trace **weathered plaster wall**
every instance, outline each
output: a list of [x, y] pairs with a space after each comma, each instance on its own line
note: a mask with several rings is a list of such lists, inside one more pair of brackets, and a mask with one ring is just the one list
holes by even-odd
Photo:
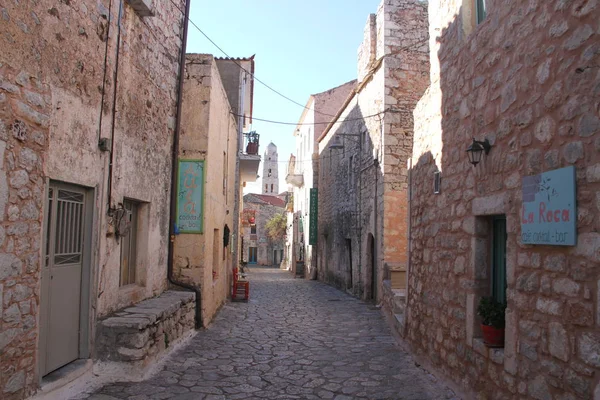
[[[37, 366], [41, 276], [40, 271], [46, 180], [59, 180], [95, 189], [94, 226], [92, 237], [90, 338], [96, 318], [118, 308], [161, 292], [166, 286], [166, 246], [168, 234], [168, 205], [171, 138], [173, 134], [178, 55], [181, 44], [180, 30], [181, 14], [171, 3], [155, 3], [156, 16], [142, 20], [125, 2], [123, 8], [116, 108], [114, 170], [112, 204], [121, 203], [125, 197], [146, 201], [144, 231], [140, 234], [139, 281], [135, 287], [119, 289], [120, 245], [113, 237], [107, 237], [106, 192], [108, 154], [98, 150], [98, 137], [110, 137], [119, 1], [108, 11], [108, 0], [72, 2], [7, 2], [0, 6], [2, 25], [0, 70], [0, 300], [0, 398], [21, 399], [33, 393], [38, 385]], [[107, 50], [107, 67], [104, 75], [105, 50]], [[99, 133], [99, 118], [103, 127]]]
[[[488, 17], [477, 27], [472, 22], [473, 6], [467, 2], [437, 0], [430, 3], [431, 65], [431, 86], [415, 111], [415, 142], [413, 154], [411, 220], [412, 238], [407, 317], [408, 337], [415, 351], [454, 381], [483, 399], [594, 399], [600, 396], [600, 360], [599, 249], [600, 144], [600, 6], [597, 1], [488, 2]], [[571, 165], [576, 166], [578, 243], [573, 247], [522, 245], [520, 239], [521, 177]], [[489, 234], [486, 217], [496, 214], [507, 215], [507, 290], [506, 337], [504, 349], [489, 349], [481, 342], [476, 309], [480, 297], [489, 291], [489, 263], [485, 256]], [[490, 153], [476, 168], [469, 164], [465, 151], [473, 139], [489, 138], [493, 145]], [[433, 171], [442, 172], [442, 193], [433, 195]]]
[[[410, 156], [412, 143], [412, 109], [426, 87], [428, 64], [427, 60], [426, 25], [427, 11], [420, 1], [383, 1], [376, 15], [369, 16], [363, 42], [358, 52], [359, 91], [347, 105], [339, 118], [319, 144], [319, 276], [327, 281], [348, 289], [357, 295], [366, 298], [380, 298], [384, 264], [394, 269], [406, 265], [407, 173], [406, 162]], [[345, 147], [342, 151], [329, 148], [336, 134]]]
[[223, 236], [225, 225], [233, 235], [234, 206], [236, 201], [235, 194], [235, 167], [238, 143], [237, 138], [237, 126], [234, 116], [230, 114], [230, 105], [216, 64], [212, 55], [198, 54], [187, 54], [186, 59], [186, 72], [184, 84], [184, 95], [182, 115], [182, 130], [179, 153], [181, 159], [205, 159], [204, 213], [203, 234], [179, 234], [175, 241], [175, 273], [184, 280], [201, 287], [202, 293], [202, 308], [203, 324], [208, 325], [227, 297], [232, 267], [231, 236], [228, 246], [224, 248]]

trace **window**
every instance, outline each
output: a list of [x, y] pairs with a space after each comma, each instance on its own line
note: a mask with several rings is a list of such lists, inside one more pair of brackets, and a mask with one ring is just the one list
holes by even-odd
[[256, 234], [257, 228], [256, 230], [256, 225], [251, 225], [250, 232], [252, 234]]
[[476, 23], [479, 24], [486, 18], [487, 13], [486, 4], [486, 0], [475, 0], [476, 4]]
[[507, 285], [506, 274], [506, 242], [507, 238], [506, 227], [506, 218], [504, 215], [493, 217], [492, 225], [492, 249], [491, 253], [492, 257], [491, 283], [491, 294], [494, 299], [495, 300], [506, 305], [506, 289]]
[[265, 184], [265, 193], [268, 192], [268, 184]]
[[120, 267], [120, 286], [124, 286], [134, 284], [136, 283], [137, 234], [138, 222], [138, 215], [139, 203], [127, 199], [122, 203], [125, 210], [124, 218], [126, 218], [129, 224], [129, 229], [127, 233], [120, 238], [121, 242]]
[[439, 171], [435, 171], [434, 174], [434, 194], [439, 194], [441, 190], [441, 172]]
[[273, 193], [274, 185], [275, 184], [271, 184], [271, 193]]

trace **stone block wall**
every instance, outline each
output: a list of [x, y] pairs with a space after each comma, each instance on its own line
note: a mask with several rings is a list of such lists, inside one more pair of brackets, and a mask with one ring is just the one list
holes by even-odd
[[[273, 265], [273, 254], [274, 250], [284, 250], [285, 243], [283, 239], [277, 240], [273, 240], [267, 236], [266, 226], [267, 222], [277, 214], [282, 214], [286, 211], [284, 207], [279, 207], [249, 198], [245, 196], [243, 210], [254, 210], [256, 213], [256, 240], [251, 240], [251, 227], [247, 225], [242, 226], [241, 236], [243, 236], [244, 246], [242, 250], [242, 258], [247, 261], [249, 260], [249, 247], [257, 247], [257, 265], [269, 266]], [[266, 239], [263, 241], [259, 240], [262, 238]]]
[[[2, 26], [0, 61], [0, 397], [11, 400], [25, 398], [35, 392], [42, 378], [37, 374], [39, 355], [39, 323], [41, 304], [41, 282], [44, 210], [47, 182], [53, 180], [80, 185], [94, 191], [94, 228], [91, 234], [91, 264], [89, 298], [82, 301], [90, 316], [88, 323], [89, 345], [92, 349], [95, 317], [162, 292], [166, 287], [166, 247], [168, 236], [168, 200], [171, 142], [174, 126], [178, 58], [181, 46], [181, 24], [184, 1], [154, 2], [155, 16], [142, 19], [127, 2], [113, 1], [109, 10], [109, 0], [57, 1], [41, 0], [33, 2], [4, 2], [0, 7]], [[124, 290], [119, 287], [120, 265], [120, 244], [110, 234], [114, 232], [106, 216], [107, 204], [115, 206], [126, 197], [141, 201], [146, 209], [141, 237], [148, 241], [140, 244], [139, 270], [137, 287]], [[112, 199], [107, 199], [108, 153], [98, 149], [98, 139], [111, 137], [114, 86], [117, 91], [116, 103], [115, 149]], [[122, 4], [120, 59], [115, 82], [118, 15]]]
[[41, 212], [45, 199], [45, 186], [43, 170], [43, 155], [47, 148], [49, 115], [51, 111], [51, 100], [48, 86], [38, 79], [5, 64], [0, 67], [0, 397], [6, 396], [10, 399], [21, 394], [24, 388], [34, 385], [37, 338], [37, 311], [39, 303], [39, 275], [42, 227], [43, 216]]
[[[412, 235], [407, 316], [407, 337], [418, 355], [479, 399], [591, 399], [600, 397], [600, 307], [599, 303], [600, 221], [599, 205], [600, 93], [600, 9], [597, 1], [498, 2], [489, 0], [487, 18], [477, 27], [472, 19], [474, 3], [439, 0], [431, 2], [431, 85], [415, 110], [415, 132], [412, 174], [411, 227]], [[577, 246], [570, 247], [521, 244], [522, 177], [572, 165], [576, 168]], [[489, 222], [492, 215], [506, 215], [507, 227], [507, 291], [506, 336], [504, 349], [488, 349], [482, 342], [476, 308], [481, 296], [489, 294]], [[490, 153], [474, 168], [468, 161], [465, 150], [474, 139], [489, 139], [493, 146]], [[433, 171], [442, 171], [441, 194], [433, 194]]]
[[[412, 109], [426, 88], [428, 67], [427, 22], [427, 10], [420, 1], [382, 1], [376, 14], [368, 18], [364, 41], [359, 50], [359, 77], [357, 93], [347, 105], [336, 122], [320, 141], [319, 180], [319, 277], [348, 290], [363, 298], [381, 298], [384, 264], [406, 263], [407, 209], [407, 161], [411, 154], [412, 142]], [[330, 149], [329, 145], [339, 132], [338, 140], [345, 145], [343, 150]]]
[[167, 291], [157, 298], [149, 299], [141, 302], [132, 307], [116, 312], [100, 322], [97, 334], [96, 359], [103, 361], [120, 362], [127, 363], [138, 369], [143, 370], [159, 357], [168, 347], [193, 329], [195, 325], [195, 312], [194, 293], [186, 292]]

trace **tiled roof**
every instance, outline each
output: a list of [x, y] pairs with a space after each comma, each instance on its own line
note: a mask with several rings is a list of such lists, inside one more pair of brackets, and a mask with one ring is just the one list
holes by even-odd
[[[277, 207], [284, 208], [286, 204], [284, 200], [283, 200], [278, 197], [270, 195], [250, 193], [243, 197], [245, 202], [256, 203], [261, 202], [269, 204]], [[253, 201], [254, 199], [259, 201]]]

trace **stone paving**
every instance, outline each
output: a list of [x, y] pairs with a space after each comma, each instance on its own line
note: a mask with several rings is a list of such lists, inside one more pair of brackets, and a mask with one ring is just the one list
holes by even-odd
[[425, 371], [417, 367], [411, 357], [397, 346], [378, 308], [371, 304], [367, 304], [322, 283], [292, 278], [288, 272], [277, 269], [255, 268], [250, 271], [251, 298], [248, 303], [227, 303], [209, 328], [198, 333], [185, 348], [171, 355], [162, 370], [146, 381], [135, 383], [118, 383], [107, 385], [91, 396], [87, 400], [132, 400], [169, 399], [173, 400], [246, 399], [401, 399], [427, 400], [432, 399], [456, 399], [453, 393]]

